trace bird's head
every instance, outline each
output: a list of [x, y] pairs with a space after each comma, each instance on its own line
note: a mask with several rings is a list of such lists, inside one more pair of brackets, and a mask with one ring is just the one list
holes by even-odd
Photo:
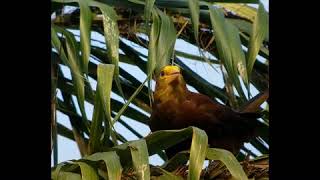
[[170, 94], [179, 94], [183, 95], [187, 88], [186, 89], [186, 84], [181, 73], [180, 67], [172, 65], [168, 65], [164, 67], [163, 67], [160, 72], [158, 76], [157, 75], [155, 94], [155, 99], [162, 97], [169, 97]]
[[167, 85], [165, 86], [171, 85], [175, 85], [179, 84], [180, 81], [183, 80], [183, 77], [182, 77], [180, 68], [177, 66], [172, 65], [168, 65], [164, 67], [163, 67], [160, 72], [157, 79], [157, 84], [162, 85]]

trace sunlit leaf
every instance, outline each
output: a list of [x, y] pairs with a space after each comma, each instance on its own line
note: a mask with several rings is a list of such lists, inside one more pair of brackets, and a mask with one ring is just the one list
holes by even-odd
[[197, 42], [198, 44], [199, 36], [198, 38], [199, 34], [199, 0], [188, 0], [188, 4], [191, 15], [192, 24], [193, 24], [194, 35]]
[[225, 164], [227, 168], [230, 172], [232, 176], [236, 179], [243, 180], [248, 180], [248, 178], [243, 170], [241, 165], [240, 164], [237, 160], [232, 153], [226, 150], [215, 148], [208, 148], [207, 155], [205, 156], [209, 159], [214, 160], [218, 160]]
[[252, 70], [254, 64], [256, 60], [256, 57], [259, 51], [263, 41], [268, 32], [268, 15], [264, 8], [263, 4], [261, 2], [259, 5], [258, 12], [253, 24], [253, 29], [252, 33], [250, 37], [248, 49], [247, 60], [247, 65], [248, 77], [250, 77]]
[[129, 147], [131, 152], [133, 164], [135, 170], [139, 180], [149, 180], [150, 178], [149, 160], [148, 157], [149, 157], [148, 152], [147, 146], [145, 140], [137, 140], [139, 141], [134, 141], [130, 142]]
[[62, 172], [60, 171], [64, 164], [63, 163], [59, 163], [61, 164], [56, 165], [55, 169], [51, 172], [51, 176], [53, 180], [58, 180], [59, 178], [59, 174]]
[[197, 128], [193, 128], [192, 142], [190, 152], [190, 160], [189, 167], [188, 180], [197, 180], [201, 177], [200, 176], [202, 169], [203, 164], [206, 156], [208, 143], [208, 138], [205, 132], [205, 131], [202, 130]]
[[114, 117], [112, 125], [116, 122], [117, 122], [117, 121], [125, 111], [129, 105], [137, 95], [142, 89], [144, 86], [144, 85], [151, 75], [150, 73], [147, 78], [145, 80], [136, 90], [131, 96], [128, 100], [118, 112], [116, 116]]
[[[160, 71], [160, 69], [169, 63], [172, 55], [175, 43], [176, 37], [176, 30], [173, 23], [171, 18], [165, 14], [160, 10], [154, 7], [152, 11], [153, 21], [149, 38], [150, 40], [149, 45], [147, 70], [148, 74], [152, 74], [155, 71], [156, 76]], [[151, 88], [151, 79], [149, 79], [148, 85], [149, 89]], [[151, 91], [149, 90], [149, 96], [153, 101]]]
[[59, 176], [58, 180], [82, 180], [81, 175], [79, 174], [68, 172], [61, 172], [59, 175]]
[[86, 159], [94, 161], [102, 160], [105, 162], [108, 172], [108, 178], [111, 180], [120, 180], [121, 178], [122, 168], [120, 163], [119, 156], [113, 151], [109, 151], [111, 152], [107, 152], [97, 153], [93, 154], [87, 157], [86, 158]]
[[[232, 173], [232, 179], [245, 179], [240, 165], [234, 158], [232, 154], [218, 152], [208, 148], [208, 140], [205, 132], [195, 127], [191, 127], [178, 130], [166, 130], [153, 132], [146, 136], [145, 131], [141, 131], [136, 123], [149, 124], [149, 117], [153, 107], [149, 102], [148, 94], [152, 95], [151, 81], [163, 66], [169, 64], [171, 59], [173, 63], [181, 67], [183, 77], [190, 88], [207, 95], [213, 100], [221, 101], [240, 111], [251, 111], [255, 109], [260, 109], [261, 103], [265, 100], [265, 96], [254, 98], [248, 102], [255, 101], [254, 105], [247, 106], [242, 81], [248, 89], [249, 80], [260, 93], [268, 87], [268, 61], [269, 57], [268, 46], [268, 31], [259, 45], [260, 47], [255, 54], [251, 71], [249, 72], [248, 58], [250, 50], [245, 57], [242, 47], [248, 47], [253, 38], [254, 25], [249, 21], [252, 16], [254, 9], [243, 3], [260, 3], [256, 0], [241, 0], [236, 2], [232, 1], [220, 0], [213, 2], [209, 0], [198, 1], [188, 0], [113, 0], [103, 1], [81, 0], [53, 0], [55, 14], [51, 16], [52, 22], [51, 42], [53, 47], [52, 51], [57, 57], [52, 59], [64, 72], [58, 75], [57, 88], [63, 96], [57, 99], [57, 106], [56, 110], [68, 116], [71, 123], [71, 130], [61, 123], [57, 123], [58, 134], [76, 142], [81, 137], [84, 146], [88, 148], [88, 142], [91, 149], [90, 156], [84, 156], [74, 164], [65, 162], [58, 176], [56, 172], [57, 168], [52, 168], [52, 179], [81, 179], [90, 176], [101, 179], [121, 179], [122, 174], [137, 179], [183, 179], [172, 172], [189, 161], [189, 169], [182, 173], [190, 179], [199, 179], [207, 169], [202, 171], [203, 163], [205, 157], [222, 161], [223, 171]], [[268, 153], [268, 116], [264, 115], [262, 119], [258, 137], [249, 142], [253, 146], [261, 153]], [[199, 72], [198, 64], [209, 65], [202, 62], [208, 62], [216, 67], [222, 66], [225, 82], [222, 86], [216, 82], [216, 78], [221, 78], [223, 74], [208, 79], [205, 73]], [[187, 139], [190, 139], [190, 150], [182, 151], [168, 161], [165, 150]], [[207, 51], [213, 56], [202, 56], [205, 51], [200, 51], [200, 55], [187, 48], [180, 51], [180, 39], [183, 44], [197, 46], [201, 43], [209, 41], [209, 45], [205, 44]], [[166, 162], [162, 167], [151, 166], [148, 161], [151, 155], [159, 155]], [[92, 121], [82, 121], [87, 118], [80, 103], [94, 105]], [[227, 18], [215, 9], [216, 2], [222, 2], [225, 8], [234, 12], [236, 16], [230, 13], [225, 14]], [[114, 73], [100, 69], [101, 64], [114, 64]], [[77, 102], [80, 108], [68, 106], [70, 99], [74, 94], [77, 98]], [[80, 74], [83, 90], [79, 91], [79, 82], [75, 81], [75, 72]], [[174, 49], [176, 38], [176, 29], [179, 30], [179, 50]], [[66, 37], [64, 31], [72, 35], [80, 30], [79, 40], [72, 37]], [[112, 125], [116, 123], [127, 130], [116, 132]], [[242, 147], [241, 160], [245, 160], [245, 154], [252, 149]], [[267, 59], [265, 63], [261, 61], [256, 61], [257, 54]], [[129, 141], [128, 133], [141, 140]], [[64, 64], [71, 72], [71, 79], [67, 75]], [[91, 90], [91, 84], [97, 83], [96, 91]], [[215, 20], [210, 16], [211, 11], [216, 11]], [[144, 84], [149, 78], [149, 89]], [[123, 97], [124, 101], [118, 100], [118, 95]], [[61, 8], [65, 7], [65, 11], [61, 15]], [[85, 23], [79, 22], [90, 17]], [[67, 10], [71, 5], [75, 10]], [[84, 122], [91, 128], [89, 132]], [[255, 151], [252, 156], [257, 158]], [[83, 163], [79, 168], [78, 162]], [[195, 64], [194, 68], [188, 65]], [[211, 6], [209, 10], [207, 4]], [[142, 80], [140, 75], [142, 71]]]
[[[154, 9], [153, 10], [152, 16], [153, 18], [153, 22], [152, 24], [150, 33], [149, 38], [150, 39], [149, 44], [148, 58], [147, 65], [147, 73], [152, 75], [156, 67], [157, 51], [157, 47], [159, 34], [160, 32], [161, 22], [159, 17]], [[148, 91], [150, 100], [153, 101], [153, 96], [151, 88], [151, 82], [152, 76], [150, 76], [148, 80]], [[150, 103], [151, 105], [151, 102]]]
[[221, 10], [211, 6], [209, 6], [211, 23], [212, 23], [214, 31], [216, 35], [216, 41], [220, 58], [221, 58], [223, 66], [224, 66], [228, 74], [228, 76], [231, 80], [231, 82], [235, 87], [237, 91], [242, 99], [246, 99], [246, 98], [241, 87], [239, 78], [238, 77], [239, 68], [240, 70], [240, 74], [243, 79], [248, 86], [248, 79], [246, 73], [246, 69], [245, 58], [244, 53], [242, 49], [237, 28], [225, 20], [224, 16]]
[[229, 11], [231, 11], [237, 15], [250, 21], [253, 22], [257, 12], [257, 9], [253, 7], [248, 6], [247, 4], [231, 3], [215, 3], [218, 5], [228, 10]]
[[161, 68], [168, 64], [173, 52], [174, 44], [175, 46], [176, 34], [176, 30], [172, 21], [170, 17], [165, 14], [160, 10], [155, 8], [152, 12], [153, 16], [153, 22], [149, 39], [150, 39], [148, 57], [148, 73], [153, 72], [153, 70], [155, 70], [157, 75], [158, 74]]
[[[103, 139], [108, 139], [112, 132], [111, 127], [111, 122], [112, 122], [111, 118], [110, 99], [112, 83], [113, 76], [114, 70], [114, 65], [108, 64], [99, 64], [97, 70], [97, 74], [98, 78], [96, 95], [95, 99], [95, 103], [92, 122], [91, 127], [91, 133], [89, 141], [89, 150], [90, 154], [101, 150], [101, 146], [102, 144], [101, 139], [103, 132], [103, 128], [102, 124], [104, 120], [104, 136], [107, 137]], [[112, 138], [115, 138], [114, 134]], [[116, 143], [116, 140], [113, 141]]]
[[125, 99], [123, 91], [120, 84], [119, 73], [119, 32], [117, 20], [118, 20], [117, 14], [113, 8], [105, 4], [99, 2], [93, 1], [89, 4], [93, 6], [99, 7], [102, 13], [103, 17], [103, 23], [104, 35], [106, 44], [107, 52], [108, 57], [115, 66], [114, 74], [114, 78], [116, 82], [117, 87], [122, 97]]
[[83, 162], [78, 162], [76, 163], [80, 166], [81, 172], [81, 174], [82, 180], [97, 180], [99, 179], [97, 174], [95, 170], [89, 165]]
[[147, 23], [148, 21], [149, 23], [152, 13], [151, 15], [154, 4], [155, 0], [145, 0], [146, 4], [145, 2], [144, 15], [144, 17]]
[[88, 69], [88, 64], [90, 55], [91, 35], [91, 30], [92, 14], [89, 5], [89, 1], [87, 0], [80, 0], [78, 1], [80, 8], [80, 45], [82, 61], [82, 68], [83, 72], [87, 73]]

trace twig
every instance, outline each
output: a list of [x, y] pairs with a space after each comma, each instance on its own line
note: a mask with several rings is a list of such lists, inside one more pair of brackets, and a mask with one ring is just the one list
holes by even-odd
[[187, 25], [188, 24], [188, 20], [186, 20], [179, 31], [176, 36], [178, 38]]

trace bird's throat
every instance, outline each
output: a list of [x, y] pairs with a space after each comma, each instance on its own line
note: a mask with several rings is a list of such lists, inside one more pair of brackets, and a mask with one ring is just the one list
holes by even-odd
[[162, 103], [166, 102], [170, 100], [176, 101], [178, 103], [184, 101], [186, 97], [187, 89], [186, 84], [183, 79], [182, 77], [178, 77], [178, 78], [172, 81], [168, 82], [157, 82], [161, 84], [158, 84], [154, 95], [154, 99], [156, 103]]

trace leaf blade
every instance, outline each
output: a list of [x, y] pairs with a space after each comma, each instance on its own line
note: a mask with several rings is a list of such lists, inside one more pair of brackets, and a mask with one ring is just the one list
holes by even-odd
[[110, 105], [112, 82], [114, 71], [114, 65], [110, 64], [99, 64], [97, 68], [97, 88], [94, 107], [93, 117], [91, 127], [91, 134], [89, 140], [89, 153], [91, 154], [97, 152], [101, 149], [102, 143], [100, 139], [103, 133], [103, 129], [102, 122], [105, 121], [104, 135], [104, 139], [109, 138], [112, 131], [111, 128], [111, 122], [112, 122]]
[[81, 172], [81, 176], [83, 180], [97, 180], [99, 179], [97, 174], [93, 168], [87, 164], [83, 162], [75, 162], [80, 166]]
[[[238, 69], [237, 65], [239, 64], [240, 69], [243, 69], [241, 74], [246, 77], [243, 79], [247, 79], [246, 75], [243, 72], [245, 72], [246, 68], [244, 56], [241, 46], [238, 30], [230, 23], [226, 21], [223, 14], [221, 10], [211, 6], [209, 6], [210, 17], [211, 23], [216, 34], [216, 42], [220, 58], [225, 69], [230, 79], [231, 84], [234, 85], [242, 100], [244, 101], [246, 98], [241, 87], [240, 81], [238, 77]], [[232, 92], [232, 87], [229, 91]], [[232, 93], [231, 96], [235, 96]], [[225, 80], [228, 81], [228, 78]]]
[[223, 149], [213, 148], [208, 148], [207, 155], [205, 156], [209, 159], [214, 160], [218, 160], [224, 163], [231, 174], [234, 178], [244, 180], [248, 180], [248, 178], [243, 170], [241, 165], [240, 164], [231, 152], [228, 151]]
[[135, 170], [137, 174], [139, 180], [149, 180], [150, 178], [150, 172], [149, 161], [148, 156], [149, 158], [148, 151], [146, 141], [142, 139], [143, 140], [139, 140], [130, 142], [129, 147], [131, 152], [133, 164]]
[[85, 99], [84, 80], [84, 75], [81, 70], [80, 64], [79, 49], [74, 36], [72, 33], [57, 26], [53, 26], [54, 31], [62, 33], [65, 37], [66, 41], [66, 46], [68, 57], [66, 55], [64, 51], [62, 51], [63, 48], [60, 48], [61, 44], [59, 40], [58, 42], [57, 36], [53, 36], [53, 40], [54, 46], [59, 53], [61, 49], [61, 55], [60, 56], [64, 63], [70, 68], [71, 72], [72, 80], [74, 83], [74, 89], [76, 93], [77, 100], [82, 116], [82, 117], [87, 129], [87, 133], [89, 130], [88, 122], [87, 118], [84, 103]]
[[86, 157], [86, 159], [94, 161], [102, 160], [105, 162], [108, 172], [108, 178], [111, 180], [120, 180], [121, 178], [122, 168], [119, 157], [115, 151], [111, 151], [109, 152], [102, 152], [96, 153], [90, 156]]
[[258, 54], [263, 41], [268, 32], [268, 15], [264, 8], [263, 4], [261, 2], [259, 5], [258, 12], [253, 24], [253, 28], [251, 36], [249, 42], [247, 58], [247, 65], [248, 73], [248, 77], [250, 77], [253, 68], [254, 62], [255, 64], [257, 54]]
[[82, 60], [82, 68], [83, 72], [87, 74], [88, 70], [88, 66], [90, 54], [91, 42], [91, 31], [92, 15], [91, 11], [89, 7], [89, 4], [87, 0], [78, 0], [78, 1], [80, 8], [80, 47], [82, 54], [81, 56]]
[[198, 128], [194, 127], [193, 129], [192, 142], [190, 152], [190, 160], [189, 167], [188, 180], [196, 180], [200, 179], [200, 177], [204, 161], [207, 153], [206, 154], [208, 143], [208, 138], [205, 132], [205, 131], [202, 130]]
[[200, 9], [199, 8], [199, 0], [188, 0], [188, 5], [191, 15], [191, 19], [193, 26], [194, 34], [197, 44], [199, 43], [199, 13]]

